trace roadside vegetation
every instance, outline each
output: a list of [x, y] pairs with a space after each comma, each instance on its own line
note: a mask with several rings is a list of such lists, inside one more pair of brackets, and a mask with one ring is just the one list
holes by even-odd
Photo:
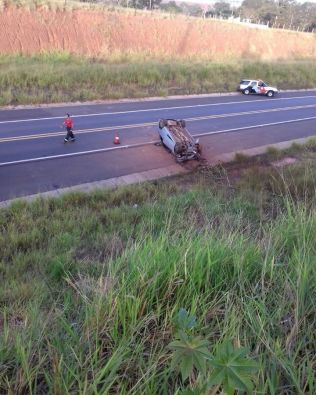
[[92, 59], [61, 53], [53, 53], [33, 56], [0, 56], [0, 106], [11, 105], [49, 103], [110, 99], [132, 98], [181, 94], [199, 94], [217, 92], [234, 92], [241, 78], [260, 78], [282, 89], [312, 88], [316, 86], [316, 63], [311, 61], [299, 62], [268, 62], [242, 61], [212, 62], [205, 60], [189, 59], [185, 60], [177, 59], [149, 59], [143, 54], [114, 54], [106, 59]]
[[[316, 315], [316, 242], [316, 172], [315, 141], [302, 148], [292, 147], [291, 153], [299, 160], [292, 165], [278, 168], [263, 160], [246, 164], [246, 158], [226, 166], [204, 167], [188, 175], [146, 184], [85, 194], [75, 193], [56, 199], [40, 199], [32, 203], [20, 201], [0, 211], [0, 392], [10, 394], [106, 394], [180, 394], [183, 389], [200, 391], [228, 354], [236, 357], [241, 367], [238, 385], [254, 385], [253, 394], [316, 394], [316, 388]], [[181, 365], [187, 349], [180, 346], [187, 342], [193, 348], [196, 359]], [[208, 382], [214, 394], [222, 387], [214, 377]], [[281, 157], [278, 151], [268, 150], [271, 158]], [[205, 355], [212, 355], [207, 368]]]
[[66, 10], [89, 9], [101, 9], [124, 10], [133, 9], [138, 11], [143, 10], [149, 11], [157, 13], [162, 11], [171, 14], [182, 14], [202, 18], [216, 18], [220, 19], [239, 18], [243, 21], [265, 25], [267, 25], [271, 28], [277, 28], [290, 29], [295, 31], [299, 31], [313, 32], [316, 27], [315, 16], [316, 18], [316, 5], [311, 2], [307, 2], [301, 3], [294, 0], [283, 0], [282, 2], [270, 0], [257, 0], [255, 3], [247, 0], [241, 2], [241, 6], [237, 7], [232, 3], [223, 1], [216, 1], [211, 5], [206, 8], [198, 4], [186, 3], [177, 3], [173, 0], [169, 1], [153, 0], [130, 0], [127, 2], [119, 0], [105, 0], [97, 2], [94, 0], [83, 0], [79, 1], [73, 0], [0, 0], [0, 10], [10, 6], [24, 7], [33, 10], [40, 8], [63, 11]]

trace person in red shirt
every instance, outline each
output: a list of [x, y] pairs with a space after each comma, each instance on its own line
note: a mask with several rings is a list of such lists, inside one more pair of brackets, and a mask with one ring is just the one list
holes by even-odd
[[75, 141], [75, 137], [73, 133], [73, 122], [72, 118], [71, 118], [69, 113], [67, 113], [64, 121], [63, 124], [66, 127], [67, 133], [66, 137], [64, 138], [64, 142], [73, 141]]

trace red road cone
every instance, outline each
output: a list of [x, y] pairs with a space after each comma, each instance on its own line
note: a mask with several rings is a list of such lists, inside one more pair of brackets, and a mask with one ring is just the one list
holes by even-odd
[[119, 143], [120, 145], [120, 139], [118, 134], [116, 134], [114, 138], [114, 139], [113, 143], [118, 145]]

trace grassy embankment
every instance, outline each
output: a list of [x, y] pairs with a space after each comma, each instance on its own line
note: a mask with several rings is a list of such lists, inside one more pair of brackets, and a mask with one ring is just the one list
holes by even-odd
[[[171, 394], [182, 384], [179, 376], [170, 370], [170, 352], [166, 347], [174, 335], [173, 319], [180, 307], [198, 316], [197, 332], [210, 340], [212, 351], [222, 339], [233, 339], [234, 343], [249, 347], [253, 358], [261, 365], [255, 380], [257, 394], [316, 394], [315, 326], [316, 322], [316, 242], [316, 163], [315, 154], [305, 151], [301, 162], [280, 170], [261, 165], [237, 170], [233, 167], [205, 169], [195, 175], [110, 191], [100, 191], [87, 195], [77, 193], [57, 199], [39, 200], [31, 204], [20, 202], [0, 211], [0, 307], [0, 392], [11, 394], [94, 394]], [[269, 156], [279, 156], [279, 152], [270, 149]]]
[[248, 62], [238, 61], [225, 63], [193, 60], [149, 60], [138, 54], [134, 55], [120, 55], [104, 60], [89, 59], [62, 54], [53, 54], [28, 57], [22, 56], [0, 56], [0, 105], [9, 105], [81, 101], [100, 99], [115, 99], [129, 97], [137, 97], [160, 96], [176, 94], [186, 94], [235, 91], [240, 79], [245, 77], [261, 78], [277, 86], [281, 89], [304, 88], [312, 88], [316, 86], [316, 65], [313, 61], [268, 63], [262, 62]]

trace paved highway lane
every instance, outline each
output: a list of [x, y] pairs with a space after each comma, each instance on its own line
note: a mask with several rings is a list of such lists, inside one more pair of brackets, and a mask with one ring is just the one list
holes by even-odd
[[267, 111], [280, 108], [300, 106], [314, 106], [316, 92], [309, 92], [304, 94], [300, 93], [283, 95], [272, 99], [256, 96], [233, 96], [175, 100], [165, 100], [110, 104], [101, 106], [97, 105], [88, 106], [58, 107], [24, 110], [0, 111], [0, 137], [18, 136], [26, 134], [60, 133], [59, 127], [65, 112], [69, 111], [74, 119], [77, 129], [83, 129], [100, 128], [112, 126], [121, 126], [139, 123], [151, 123], [160, 118], [176, 117], [181, 118], [211, 116], [223, 116], [228, 113], [244, 113], [250, 111]]
[[[316, 91], [284, 93], [273, 99], [255, 96], [235, 96], [205, 97], [114, 103], [65, 107], [49, 107], [34, 109], [0, 110], [0, 200], [48, 190], [132, 173], [170, 165], [174, 162], [172, 156], [161, 147], [155, 147], [152, 143], [158, 140], [157, 125], [158, 118], [182, 118], [187, 120], [188, 127], [192, 134], [200, 137], [207, 157], [221, 153], [308, 136], [316, 135]], [[76, 127], [77, 143], [62, 144], [64, 133], [59, 127], [67, 110], [73, 115]], [[118, 147], [113, 146], [114, 131], [119, 131], [122, 145]], [[127, 144], [133, 148], [124, 149]]]

